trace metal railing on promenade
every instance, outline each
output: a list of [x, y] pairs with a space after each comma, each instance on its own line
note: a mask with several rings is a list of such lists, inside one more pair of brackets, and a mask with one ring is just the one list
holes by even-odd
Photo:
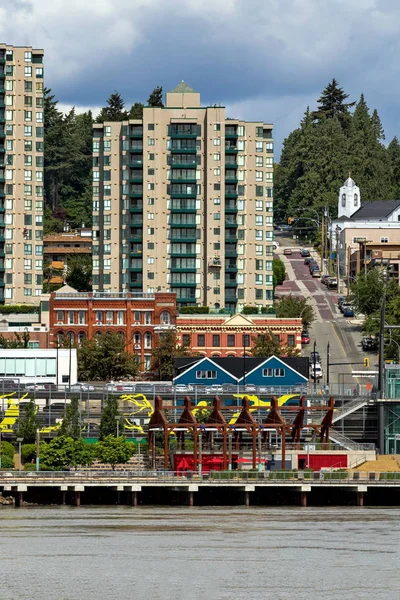
[[72, 485], [76, 484], [107, 485], [107, 483], [116, 484], [149, 484], [153, 485], [174, 484], [186, 485], [193, 483], [240, 485], [246, 483], [272, 484], [277, 485], [294, 484], [303, 482], [320, 485], [337, 485], [361, 483], [371, 485], [379, 485], [383, 484], [400, 486], [400, 472], [353, 472], [347, 469], [327, 470], [317, 472], [305, 471], [213, 471], [200, 475], [190, 471], [176, 473], [172, 471], [94, 471], [54, 472], [43, 471], [23, 473], [0, 472], [0, 487], [5, 485], [24, 484], [35, 486], [43, 483], [56, 486], [65, 483]]

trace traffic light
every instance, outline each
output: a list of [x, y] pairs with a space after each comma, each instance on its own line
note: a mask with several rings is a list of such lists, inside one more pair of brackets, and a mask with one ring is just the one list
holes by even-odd
[[370, 359], [368, 358], [364, 358], [364, 367], [365, 367], [369, 368], [370, 364]]

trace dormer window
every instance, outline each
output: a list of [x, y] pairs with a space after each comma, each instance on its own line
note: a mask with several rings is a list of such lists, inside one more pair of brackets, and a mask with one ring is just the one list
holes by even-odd
[[355, 207], [358, 206], [358, 195], [356, 192], [354, 195], [354, 205]]
[[345, 207], [346, 205], [346, 195], [344, 192], [342, 195], [342, 207]]

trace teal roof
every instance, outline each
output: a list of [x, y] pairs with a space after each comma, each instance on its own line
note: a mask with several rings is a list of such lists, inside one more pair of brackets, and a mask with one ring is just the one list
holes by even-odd
[[170, 93], [198, 93], [194, 90], [182, 80], [182, 82], [178, 84], [175, 88], [170, 91]]

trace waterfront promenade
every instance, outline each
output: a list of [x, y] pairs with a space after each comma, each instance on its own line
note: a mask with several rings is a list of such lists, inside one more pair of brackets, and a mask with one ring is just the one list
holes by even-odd
[[129, 471], [107, 472], [64, 471], [60, 472], [12, 472], [0, 474], [0, 491], [4, 498], [13, 497], [16, 506], [24, 506], [24, 501], [42, 504], [57, 503], [74, 505], [103, 503], [136, 505], [140, 503], [149, 504], [179, 504], [192, 506], [198, 503], [203, 505], [226, 504], [253, 504], [268, 505], [285, 504], [306, 506], [310, 503], [327, 504], [355, 504], [359, 506], [366, 504], [385, 504], [400, 506], [400, 479], [398, 473], [370, 473], [339, 471], [311, 473], [307, 472], [276, 471], [266, 472], [214, 472], [201, 476], [189, 473], [185, 476], [171, 472], [133, 472]]

